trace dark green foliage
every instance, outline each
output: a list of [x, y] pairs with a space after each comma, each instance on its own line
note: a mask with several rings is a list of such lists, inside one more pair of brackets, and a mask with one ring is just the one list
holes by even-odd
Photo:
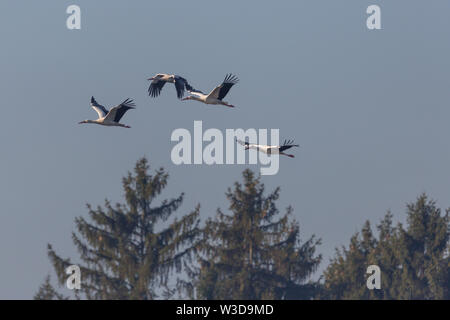
[[[168, 175], [162, 168], [150, 175], [146, 158], [137, 162], [134, 173], [129, 173], [123, 180], [125, 203], [113, 206], [109, 201], [95, 209], [88, 205], [89, 219], [79, 217], [75, 219], [77, 232], [72, 235], [81, 263], [61, 258], [49, 244], [47, 252], [62, 286], [69, 276], [64, 271], [70, 264], [78, 264], [81, 269], [81, 291], [75, 293], [75, 298], [98, 299], [149, 299], [173, 297], [177, 292], [192, 298], [211, 299], [450, 299], [450, 239], [449, 210], [443, 215], [434, 202], [422, 195], [413, 203], [407, 205], [407, 223], [394, 226], [392, 213], [388, 212], [376, 227], [377, 235], [373, 233], [371, 223], [367, 220], [362, 229], [351, 237], [349, 245], [336, 250], [336, 254], [325, 271], [321, 283], [308, 281], [321, 262], [321, 255], [315, 254], [320, 241], [313, 236], [301, 242], [299, 224], [291, 218], [292, 208], [288, 207], [284, 214], [280, 214], [275, 204], [279, 197], [279, 188], [266, 195], [264, 186], [249, 169], [243, 172], [243, 183], [237, 183], [227, 190], [226, 196], [230, 204], [227, 214], [219, 209], [215, 217], [207, 219], [203, 229], [199, 229], [199, 209], [175, 219], [170, 218], [183, 202], [183, 193], [176, 198], [155, 203], [156, 199], [167, 185]], [[69, 299], [55, 291], [48, 276], [33, 298], [38, 300]], [[366, 273], [368, 265], [378, 265], [381, 270], [381, 290], [369, 290], [366, 285], [368, 275]]]
[[[94, 209], [88, 204], [90, 221], [78, 216], [75, 221], [78, 233], [73, 233], [72, 237], [83, 263], [79, 265], [81, 269], [81, 291], [87, 299], [154, 299], [164, 292], [158, 289], [167, 287], [169, 274], [173, 271], [180, 272], [183, 264], [190, 261], [194, 249], [193, 245], [198, 235], [198, 207], [191, 213], [169, 223], [168, 220], [172, 213], [179, 208], [183, 199], [183, 194], [176, 198], [156, 204], [155, 199], [167, 185], [168, 175], [162, 168], [156, 171], [154, 175], [150, 175], [147, 160], [144, 158], [137, 162], [134, 172], [123, 179], [126, 203], [113, 206], [107, 200], [104, 208], [100, 207]], [[49, 244], [48, 253], [61, 284], [64, 284], [67, 278], [64, 268], [73, 263], [68, 259], [61, 259]]]
[[434, 200], [429, 202], [425, 194], [418, 198], [416, 203], [408, 205], [407, 217], [408, 229], [404, 230], [400, 225], [398, 234], [399, 242], [398, 250], [399, 256], [399, 264], [403, 268], [398, 272], [401, 280], [401, 285], [398, 295], [398, 299], [450, 299], [448, 281], [448, 269], [450, 258], [448, 254], [449, 242], [449, 217], [448, 212], [442, 217], [440, 209], [436, 208]]
[[321, 255], [315, 255], [316, 247], [321, 242], [313, 236], [301, 245], [300, 240], [300, 232], [298, 223], [290, 220], [292, 209], [288, 208], [285, 215], [278, 217], [278, 210], [274, 204], [279, 196], [279, 188], [269, 195], [264, 196], [264, 185], [260, 183], [260, 179], [255, 177], [249, 169], [243, 172], [244, 184], [236, 183], [233, 192], [230, 188], [226, 194], [230, 204], [230, 214], [225, 214], [219, 209], [215, 218], [207, 220], [203, 233], [203, 240], [200, 247], [200, 268], [197, 274], [197, 293], [199, 298], [206, 299], [309, 299], [314, 295], [315, 284], [304, 284], [305, 280], [316, 270], [321, 260]]
[[[377, 227], [378, 231], [378, 239], [373, 238], [368, 221], [360, 234], [355, 234], [351, 239], [349, 247], [338, 250], [336, 256], [331, 262], [324, 274], [325, 280], [322, 296], [329, 299], [450, 299], [449, 290], [449, 237], [450, 233], [448, 212], [442, 216], [440, 209], [436, 208], [435, 202], [428, 200], [427, 195], [421, 195], [416, 202], [407, 206], [407, 226], [406, 230], [400, 223], [396, 227], [392, 227], [392, 215], [389, 211]], [[373, 264], [379, 266], [381, 270], [381, 290], [368, 290], [366, 286], [366, 271], [368, 266]]]
[[44, 283], [39, 287], [38, 292], [34, 295], [33, 299], [36, 300], [67, 300], [68, 298], [58, 293], [51, 284], [50, 281], [50, 276], [46, 276]]
[[321, 298], [336, 299], [368, 299], [375, 298], [376, 291], [368, 290], [366, 286], [366, 271], [368, 266], [376, 263], [370, 263], [367, 261], [371, 260], [371, 254], [376, 246], [377, 242], [372, 233], [370, 224], [367, 220], [361, 232], [357, 233], [351, 237], [349, 247], [347, 248], [336, 249], [336, 257], [330, 263], [324, 274], [325, 280], [324, 289]]

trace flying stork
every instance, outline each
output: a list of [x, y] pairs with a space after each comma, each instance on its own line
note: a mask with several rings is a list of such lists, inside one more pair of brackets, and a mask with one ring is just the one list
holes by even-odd
[[216, 105], [221, 104], [219, 105], [224, 105], [228, 107], [234, 107], [234, 106], [222, 100], [227, 94], [234, 84], [235, 84], [239, 81], [237, 77], [231, 74], [227, 74], [223, 82], [212, 90], [209, 94], [206, 94], [201, 91], [192, 88], [187, 90], [190, 95], [181, 100], [194, 100], [202, 102], [206, 104]]
[[148, 89], [149, 96], [156, 97], [160, 95], [162, 89], [166, 82], [170, 83], [174, 83], [176, 90], [178, 99], [181, 99], [184, 95], [185, 89], [189, 90], [193, 88], [188, 84], [187, 80], [182, 77], [177, 75], [161, 74], [160, 73], [146, 80], [152, 81]]
[[299, 147], [299, 145], [297, 144], [292, 144], [295, 142], [292, 140], [285, 140], [283, 144], [280, 146], [273, 146], [265, 145], [251, 144], [248, 142], [236, 139], [237, 142], [245, 147], [245, 150], [252, 149], [268, 154], [277, 154], [284, 155], [289, 157], [294, 158], [294, 155], [284, 153], [284, 151], [289, 149], [293, 147]]
[[91, 97], [91, 105], [94, 110], [98, 113], [98, 119], [94, 120], [84, 120], [78, 123], [80, 124], [87, 123], [93, 123], [106, 126], [117, 126], [126, 128], [130, 128], [130, 126], [119, 123], [120, 120], [126, 112], [130, 109], [134, 109], [135, 104], [134, 104], [132, 99], [127, 99], [119, 105], [110, 109], [109, 111], [103, 106], [97, 103], [94, 97]]

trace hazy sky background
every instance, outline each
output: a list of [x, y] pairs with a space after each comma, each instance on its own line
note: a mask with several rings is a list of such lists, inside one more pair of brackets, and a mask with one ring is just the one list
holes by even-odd
[[[304, 239], [315, 233], [324, 240], [319, 252], [324, 254], [323, 269], [337, 246], [347, 244], [351, 235], [361, 228], [366, 218], [376, 224], [389, 208], [397, 221], [405, 221], [405, 204], [423, 192], [429, 193], [441, 207], [450, 207], [450, 142], [449, 72], [450, 1], [375, 0], [241, 1], [24, 1], [2, 0], [0, 4], [0, 85], [2, 96], [2, 113], [0, 129], [0, 299], [32, 298], [47, 274], [55, 275], [46, 254], [46, 245], [50, 242], [63, 257], [77, 257], [71, 238], [75, 216], [88, 215], [84, 204], [103, 205], [105, 197], [114, 202], [123, 202], [121, 179], [141, 156], [148, 156], [153, 167], [164, 166], [170, 173], [169, 185], [162, 196], [171, 197], [185, 190], [186, 200], [178, 215], [188, 212], [200, 201], [202, 220], [214, 214], [217, 207], [227, 208], [224, 191], [238, 179], [246, 166], [174, 166], [170, 159], [172, 131], [177, 128], [193, 129], [193, 120], [203, 120], [203, 128], [280, 128], [280, 138], [293, 138], [302, 146], [294, 151], [295, 159], [281, 158], [279, 175], [262, 177], [268, 191], [281, 185], [280, 210], [292, 204]], [[238, 107], [233, 109], [177, 101], [174, 86], [167, 86], [158, 99], [147, 97], [147, 78], [158, 72], [180, 74], [198, 88], [209, 92], [229, 71], [237, 74], [241, 80], [230, 92], [227, 100]], [[77, 124], [80, 120], [96, 118], [89, 104], [91, 95], [108, 108], [130, 97], [135, 99], [138, 108], [127, 113], [122, 120], [133, 129], [113, 128]], [[382, 31], [369, 31], [366, 27], [366, 8], [372, 4], [382, 5]], [[82, 31], [66, 29], [66, 7], [72, 4], [80, 5], [82, 12]]]

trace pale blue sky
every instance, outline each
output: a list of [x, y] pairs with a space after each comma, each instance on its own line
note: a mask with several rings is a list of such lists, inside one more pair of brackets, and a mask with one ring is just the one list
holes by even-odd
[[[2, 96], [0, 179], [0, 299], [31, 298], [44, 278], [52, 269], [46, 255], [46, 245], [49, 241], [62, 256], [77, 256], [71, 240], [75, 217], [88, 214], [84, 204], [101, 205], [106, 197], [114, 202], [122, 201], [121, 177], [131, 170], [139, 157], [147, 155], [154, 167], [164, 166], [172, 176], [164, 196], [170, 197], [182, 191], [186, 192], [185, 204], [178, 214], [186, 212], [200, 202], [202, 219], [214, 214], [217, 206], [227, 207], [224, 193], [240, 176], [245, 166], [174, 166], [170, 160], [170, 135], [175, 128], [193, 129], [193, 120], [203, 120], [203, 128], [279, 128], [281, 138], [294, 138], [302, 147], [294, 151], [295, 159], [281, 158], [279, 175], [262, 177], [269, 190], [281, 185], [280, 209], [292, 204], [305, 238], [314, 233], [324, 240], [319, 252], [325, 255], [324, 268], [337, 245], [347, 244], [349, 238], [368, 219], [375, 223], [391, 208], [397, 221], [404, 221], [405, 204], [426, 191], [443, 207], [449, 207], [450, 117], [448, 80], [450, 75], [449, 1], [402, 0], [392, 1], [367, 0], [223, 1], [24, 1], [2, 0], [0, 4], [0, 85]], [[174, 89], [167, 87], [157, 100], [147, 97], [147, 78], [158, 72], [177, 73], [189, 79], [193, 85], [206, 91], [218, 84], [229, 71], [237, 74], [241, 80], [226, 99], [236, 105], [236, 109], [209, 107], [193, 102], [181, 102], [175, 99]], [[88, 104], [92, 94], [108, 108], [130, 97], [135, 99], [138, 109], [128, 112], [122, 120], [133, 129], [109, 128], [92, 125], [77, 125], [78, 121], [97, 116]], [[365, 25], [367, 6], [381, 4], [383, 31], [368, 31]], [[75, 3], [82, 8], [82, 31], [66, 30], [66, 7]]]

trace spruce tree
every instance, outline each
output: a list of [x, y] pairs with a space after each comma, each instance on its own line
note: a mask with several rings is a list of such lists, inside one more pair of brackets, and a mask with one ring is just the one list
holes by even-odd
[[325, 293], [322, 293], [321, 297], [331, 299], [369, 299], [373, 295], [373, 291], [367, 290], [365, 276], [370, 254], [375, 247], [377, 242], [373, 235], [369, 221], [366, 221], [362, 229], [361, 233], [357, 232], [351, 237], [349, 247], [347, 248], [336, 249], [336, 255], [332, 260], [324, 273], [325, 281], [324, 287]]
[[399, 299], [449, 299], [448, 292], [448, 276], [449, 258], [447, 250], [449, 243], [449, 233], [450, 229], [448, 210], [445, 215], [441, 215], [440, 209], [436, 207], [435, 201], [429, 200], [426, 195], [422, 194], [415, 203], [412, 203], [407, 206], [407, 221], [408, 227], [405, 231], [400, 225], [399, 240], [399, 267], [401, 271], [401, 286], [399, 290]]
[[[349, 247], [338, 250], [336, 255], [324, 273], [324, 290], [321, 297], [332, 299], [449, 299], [450, 279], [449, 241], [450, 229], [449, 210], [443, 215], [433, 200], [428, 199], [424, 193], [415, 202], [407, 205], [407, 228], [400, 224], [393, 228], [392, 221], [393, 216], [389, 211], [378, 226], [378, 239], [370, 240], [367, 223], [364, 227], [362, 240], [356, 233], [351, 239]], [[370, 265], [376, 265], [380, 267], [381, 273], [381, 289], [370, 290], [366, 289], [366, 268]]]
[[[173, 199], [156, 203], [156, 199], [167, 185], [168, 175], [162, 167], [153, 174], [149, 173], [148, 161], [144, 158], [137, 162], [134, 171], [123, 178], [123, 188], [125, 192], [125, 203], [113, 206], [107, 199], [103, 208], [99, 206], [95, 209], [88, 205], [90, 220], [83, 217], [76, 218], [75, 222], [78, 233], [73, 233], [72, 238], [80, 255], [81, 283], [81, 293], [88, 299], [154, 299], [165, 293], [157, 288], [168, 287], [169, 276], [173, 271], [180, 272], [184, 263], [189, 263], [194, 250], [194, 244], [198, 235], [199, 211], [198, 207], [192, 212], [178, 219], [168, 220], [183, 202], [183, 194]], [[65, 272], [66, 267], [74, 263], [69, 259], [62, 259], [49, 244], [48, 254], [61, 284], [65, 283], [68, 276]]]
[[43, 284], [39, 287], [38, 292], [34, 295], [33, 299], [36, 300], [66, 300], [70, 298], [64, 296], [56, 291], [54, 287], [52, 285], [50, 280], [50, 276], [48, 275], [45, 279]]
[[200, 248], [199, 263], [200, 267], [197, 274], [197, 294], [199, 298], [206, 299], [310, 299], [314, 294], [315, 285], [311, 283], [304, 283], [317, 268], [321, 260], [321, 256], [315, 254], [316, 246], [321, 243], [312, 236], [302, 244], [300, 240], [300, 231], [298, 223], [291, 219], [292, 208], [288, 207], [285, 214], [280, 217], [275, 203], [279, 196], [279, 188], [267, 195], [264, 194], [265, 189], [259, 178], [255, 178], [253, 172], [247, 169], [243, 172], [244, 184], [235, 183], [234, 190], [228, 189], [226, 196], [230, 203], [228, 215], [219, 208], [215, 218], [208, 219], [203, 230], [203, 238]]
[[372, 290], [372, 298], [375, 298], [387, 300], [396, 299], [399, 295], [400, 281], [398, 265], [399, 265], [398, 254], [398, 227], [393, 227], [393, 215], [389, 210], [377, 227], [379, 238], [376, 246], [372, 251], [368, 263], [379, 266], [382, 273], [381, 280], [381, 290]]

